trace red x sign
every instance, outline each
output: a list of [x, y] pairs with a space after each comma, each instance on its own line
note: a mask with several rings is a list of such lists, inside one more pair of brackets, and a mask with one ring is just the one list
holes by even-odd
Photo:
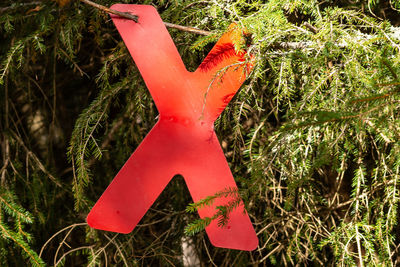
[[[171, 38], [156, 10], [152, 6], [123, 4], [112, 5], [114, 10], [136, 14], [139, 18], [139, 23], [116, 16], [112, 18], [141, 74], [154, 100], [160, 115], [159, 120], [128, 160], [92, 209], [87, 218], [87, 222], [92, 228], [123, 233], [131, 232], [165, 187], [176, 174], [181, 174], [184, 178], [194, 202], [228, 188], [237, 188], [215, 133], [213, 123], [235, 94], [245, 79], [244, 68], [251, 68], [243, 62], [244, 53], [236, 53], [232, 41], [236, 33], [234, 29], [223, 35], [196, 71], [191, 73], [187, 71]], [[205, 229], [213, 246], [243, 250], [253, 250], [258, 246], [258, 239], [242, 203], [229, 214], [229, 220], [226, 226], [220, 228], [215, 220]], [[212, 206], [199, 209], [200, 218], [211, 217], [216, 213], [216, 206], [226, 205], [234, 199], [230, 197], [217, 199]]]

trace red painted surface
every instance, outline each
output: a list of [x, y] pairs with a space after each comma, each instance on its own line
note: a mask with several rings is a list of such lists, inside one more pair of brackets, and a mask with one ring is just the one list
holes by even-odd
[[[116, 4], [111, 8], [119, 11], [130, 12], [139, 16], [139, 23], [115, 16], [112, 18], [139, 70], [154, 100], [161, 118], [121, 169], [88, 215], [87, 222], [92, 228], [123, 233], [131, 232], [175, 174], [181, 174], [184, 178], [194, 202], [229, 187], [237, 188], [229, 167], [214, 131], [213, 123], [237, 91], [246, 78], [243, 69], [250, 66], [238, 65], [227, 68], [222, 77], [215, 78], [219, 70], [227, 66], [243, 61], [244, 53], [235, 53], [232, 44], [234, 29], [223, 35], [200, 66], [195, 72], [187, 71], [171, 38], [156, 10], [151, 6], [123, 4]], [[242, 250], [254, 250], [258, 244], [258, 239], [242, 204], [232, 212], [227, 227], [218, 227], [215, 220], [205, 229], [213, 246]], [[201, 218], [213, 216], [216, 211], [215, 207], [229, 202], [232, 198], [219, 198], [211, 206], [198, 210]]]

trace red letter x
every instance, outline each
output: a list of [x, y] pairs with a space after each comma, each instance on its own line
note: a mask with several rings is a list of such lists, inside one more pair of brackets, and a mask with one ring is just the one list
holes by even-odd
[[[114, 16], [112, 18], [139, 70], [154, 100], [160, 115], [159, 120], [119, 172], [88, 215], [87, 221], [90, 226], [99, 229], [116, 232], [127, 233], [131, 232], [175, 174], [181, 174], [184, 178], [194, 202], [227, 188], [237, 188], [213, 128], [213, 123], [238, 90], [245, 78], [243, 71], [244, 64], [226, 67], [243, 60], [243, 55], [235, 52], [232, 41], [235, 30], [225, 33], [195, 72], [187, 71], [170, 36], [156, 10], [152, 6], [123, 4], [112, 5], [113, 9], [124, 12], [131, 12], [139, 16], [139, 23]], [[205, 230], [214, 246], [243, 250], [253, 250], [258, 246], [258, 239], [242, 203], [229, 214], [229, 220], [226, 226], [220, 228], [214, 220]], [[228, 204], [233, 198], [218, 198], [211, 207], [206, 207], [199, 210], [200, 218], [211, 217], [215, 214], [217, 206]], [[216, 79], [217, 72], [225, 67], [222, 76]]]

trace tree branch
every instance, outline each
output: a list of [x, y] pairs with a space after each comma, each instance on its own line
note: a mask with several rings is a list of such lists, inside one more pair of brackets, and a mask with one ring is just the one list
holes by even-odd
[[107, 7], [93, 2], [88, 0], [79, 0], [82, 2], [91, 6], [104, 12], [110, 13], [122, 17], [138, 22], [138, 16], [136, 15], [131, 14], [127, 12], [122, 12], [118, 11], [108, 8]]
[[0, 8], [0, 14], [5, 12], [9, 10], [16, 9], [20, 7], [34, 5], [38, 5], [42, 3], [41, 1], [35, 1], [26, 3], [13, 4], [13, 5]]
[[312, 32], [315, 34], [318, 33], [318, 29], [314, 26], [307, 22], [306, 21], [303, 25], [307, 28]]
[[201, 35], [203, 35], [207, 36], [211, 34], [211, 32], [198, 29], [193, 27], [183, 26], [166, 22], [164, 22], [164, 25], [167, 27], [176, 29], [193, 33]]
[[[82, 2], [102, 11], [105, 12], [109, 13], [138, 22], [139, 17], [136, 15], [131, 14], [127, 12], [122, 12], [111, 9], [93, 2], [89, 0], [79, 0]], [[176, 29], [189, 32], [194, 33], [201, 35], [205, 35], [206, 36], [211, 34], [211, 32], [206, 31], [194, 28], [195, 27], [190, 27], [164, 22], [164, 25], [167, 27]]]

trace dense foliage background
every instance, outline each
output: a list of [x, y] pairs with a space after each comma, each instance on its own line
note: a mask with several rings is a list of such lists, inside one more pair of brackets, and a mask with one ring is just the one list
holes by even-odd
[[[0, 147], [1, 151], [0, 184], [0, 266], [48, 265], [65, 266], [188, 266], [188, 259], [201, 266], [321, 266], [398, 266], [400, 262], [399, 188], [400, 182], [400, 1], [294, 0], [248, 1], [244, 0], [168, 1], [139, 1], [135, 3], [155, 5], [164, 21], [211, 31], [207, 37], [173, 29], [169, 30], [188, 69], [194, 71], [230, 22], [235, 22], [249, 31], [248, 50], [256, 58], [256, 66], [245, 84], [216, 123], [216, 131], [260, 240], [258, 249], [250, 253], [212, 247], [204, 232], [185, 231], [185, 227], [197, 219], [197, 214], [184, 211], [191, 200], [181, 176], [174, 179], [131, 234], [124, 235], [90, 229], [84, 221], [87, 213], [120, 168], [157, 120], [157, 111], [138, 71], [108, 15], [77, 0], [38, 1], [4, 0], [0, 4]], [[127, 1], [98, 0], [105, 6]]]

